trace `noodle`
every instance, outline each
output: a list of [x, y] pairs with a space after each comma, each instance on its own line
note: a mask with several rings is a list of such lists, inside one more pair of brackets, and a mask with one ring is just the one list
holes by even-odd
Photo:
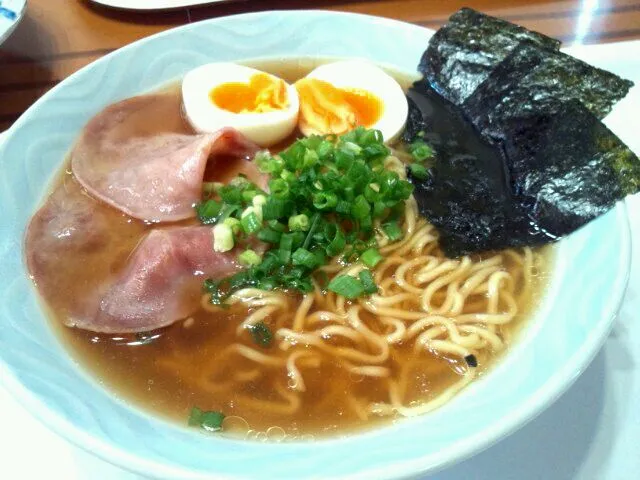
[[[242, 304], [250, 313], [237, 328], [238, 341], [247, 326], [280, 317], [275, 334], [277, 348], [266, 353], [238, 343], [229, 348], [255, 363], [260, 368], [281, 369], [288, 386], [273, 385], [281, 401], [241, 398], [238, 402], [270, 411], [289, 413], [300, 408], [300, 394], [307, 391], [304, 372], [326, 360], [354, 375], [386, 379], [388, 402], [367, 402], [350, 394], [346, 400], [359, 419], [366, 420], [370, 414], [413, 416], [435, 409], [446, 402], [477, 376], [477, 369], [466, 365], [465, 358], [471, 356], [485, 358], [500, 351], [505, 345], [501, 327], [514, 319], [518, 311], [517, 299], [528, 294], [535, 254], [529, 249], [510, 250], [480, 260], [466, 256], [456, 260], [445, 258], [438, 250], [436, 230], [418, 215], [416, 203], [408, 200], [404, 220], [405, 239], [396, 243], [381, 242], [381, 250], [387, 257], [372, 271], [381, 291], [364, 299], [349, 301], [331, 292], [323, 292], [316, 283], [314, 292], [303, 296], [292, 312], [290, 297], [285, 293], [245, 289], [234, 293], [229, 303], [236, 306]], [[461, 377], [429, 401], [407, 398], [412, 361], [401, 366], [399, 374], [394, 367], [393, 353], [395, 346], [412, 345], [416, 355], [428, 354], [452, 360]], [[337, 261], [322, 268], [329, 275], [356, 275], [364, 267], [359, 264], [344, 266]], [[256, 374], [251, 371], [236, 375], [227, 382], [242, 381]], [[201, 303], [207, 310], [220, 309], [210, 304], [206, 295]], [[285, 435], [278, 429], [278, 437]]]

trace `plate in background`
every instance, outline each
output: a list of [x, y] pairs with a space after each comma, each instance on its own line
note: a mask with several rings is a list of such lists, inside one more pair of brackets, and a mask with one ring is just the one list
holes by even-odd
[[105, 6], [119, 9], [132, 10], [164, 10], [184, 8], [196, 6], [203, 6], [208, 4], [221, 3], [226, 3], [234, 1], [242, 1], [240, 0], [91, 0], [95, 3]]
[[0, 45], [13, 32], [22, 18], [26, 10], [27, 0], [0, 0]]

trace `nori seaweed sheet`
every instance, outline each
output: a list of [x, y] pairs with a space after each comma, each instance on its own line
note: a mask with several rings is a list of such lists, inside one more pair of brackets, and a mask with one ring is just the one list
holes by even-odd
[[468, 120], [464, 118], [459, 108], [444, 99], [424, 81], [419, 81], [409, 90], [410, 106], [414, 110], [408, 121], [408, 130], [416, 134], [422, 129], [426, 132], [424, 138], [435, 150], [435, 160], [429, 169], [429, 177], [423, 182], [408, 175], [415, 187], [414, 195], [421, 213], [438, 228], [440, 235], [440, 245], [446, 255], [452, 257], [474, 252], [512, 246], [539, 244], [554, 240], [548, 238], [531, 223], [526, 212], [512, 193], [509, 183], [506, 160], [501, 149], [486, 141]]
[[529, 145], [529, 152], [536, 152], [529, 159], [528, 170], [521, 180], [521, 194], [525, 205], [530, 206], [529, 215], [539, 228], [550, 236], [559, 237], [570, 233], [607, 211], [620, 199], [640, 190], [640, 161], [626, 145], [601, 122], [580, 102], [573, 100], [565, 103], [557, 113], [547, 122], [546, 129], [538, 134], [537, 145]]
[[443, 251], [450, 256], [506, 247], [548, 243], [575, 230], [609, 209], [621, 198], [640, 190], [640, 160], [600, 121], [634, 84], [558, 51], [559, 41], [465, 8], [451, 16], [450, 22], [433, 36], [419, 66], [425, 76], [407, 92], [410, 99], [408, 124], [403, 139], [410, 143], [421, 129], [426, 132], [424, 137], [435, 149], [435, 158], [429, 170], [430, 177], [423, 181], [409, 177], [415, 186], [414, 194], [421, 213], [439, 229]]
[[466, 100], [462, 105], [464, 112], [485, 136], [500, 140], [511, 133], [509, 128], [520, 123], [528, 123], [531, 116], [552, 115], [561, 109], [565, 102], [574, 99], [579, 101], [598, 118], [602, 118], [608, 114], [614, 104], [625, 96], [633, 85], [631, 81], [623, 79], [610, 72], [599, 69], [563, 53], [540, 48], [534, 43], [526, 41], [520, 44], [488, 77]]
[[409, 177], [415, 187], [414, 194], [420, 211], [440, 232], [440, 244], [446, 256], [455, 257], [465, 254], [508, 247], [533, 246], [551, 242], [575, 230], [611, 208], [617, 200], [640, 190], [640, 160], [578, 100], [565, 101], [554, 114], [529, 115], [526, 123], [517, 124], [521, 131], [511, 127], [503, 142], [498, 142], [485, 138], [464, 115], [460, 108], [446, 101], [423, 80], [415, 83], [408, 93], [414, 111], [409, 120], [411, 132], [425, 131], [424, 139], [434, 147], [435, 159], [429, 167], [429, 177], [424, 181]]
[[557, 50], [561, 43], [557, 40], [497, 18], [486, 15], [469, 8], [463, 8], [450, 17], [448, 23], [438, 30], [431, 39], [427, 49], [421, 59], [418, 69], [429, 81], [435, 90], [454, 104], [460, 104], [486, 79], [494, 68], [501, 62], [524, 40], [528, 40], [545, 49]]

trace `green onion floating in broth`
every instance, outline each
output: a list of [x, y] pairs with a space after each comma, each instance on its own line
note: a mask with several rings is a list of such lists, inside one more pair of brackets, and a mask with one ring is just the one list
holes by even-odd
[[258, 345], [265, 348], [270, 346], [272, 342], [273, 336], [272, 332], [267, 325], [261, 322], [255, 324], [248, 327], [254, 342]]
[[218, 411], [204, 411], [197, 407], [192, 407], [188, 420], [188, 425], [194, 427], [199, 427], [210, 432], [218, 431], [222, 429], [222, 423], [226, 415]]

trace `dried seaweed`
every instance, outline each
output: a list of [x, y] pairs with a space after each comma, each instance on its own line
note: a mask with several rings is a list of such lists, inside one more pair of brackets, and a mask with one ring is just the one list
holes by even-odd
[[423, 73], [436, 91], [455, 104], [461, 103], [486, 79], [494, 68], [502, 61], [524, 40], [528, 40], [545, 49], [556, 50], [561, 46], [559, 41], [536, 32], [531, 31], [503, 20], [483, 14], [469, 8], [463, 8], [450, 17], [448, 23], [437, 31], [432, 38], [419, 64], [419, 71]]
[[552, 115], [560, 110], [565, 102], [575, 99], [579, 101], [598, 118], [603, 118], [611, 109], [614, 104], [625, 96], [633, 85], [631, 81], [625, 80], [610, 72], [604, 71], [563, 53], [540, 48], [536, 44], [526, 41], [516, 48], [462, 104], [462, 108], [470, 119], [485, 136], [500, 140], [510, 133], [509, 126], [530, 122], [531, 116]]
[[435, 160], [429, 169], [430, 176], [424, 181], [409, 177], [415, 186], [414, 194], [421, 213], [438, 228], [441, 236], [441, 245], [446, 254], [453, 257], [480, 251], [525, 245], [532, 246], [551, 242], [573, 231], [610, 209], [616, 201], [640, 190], [640, 160], [577, 99], [563, 103], [557, 112], [529, 116], [524, 123], [509, 125], [502, 141], [497, 142], [484, 137], [456, 106], [445, 100], [423, 80], [415, 83], [408, 93], [416, 110], [409, 120], [411, 131], [426, 130], [425, 138], [436, 150]]
[[640, 190], [640, 160], [600, 121], [634, 84], [558, 51], [559, 42], [501, 20], [467, 9], [462, 9], [451, 17], [449, 22], [433, 36], [419, 66], [425, 76], [409, 90], [410, 106], [405, 141], [411, 141], [420, 129], [426, 132], [425, 139], [435, 147], [436, 155], [426, 180], [411, 178], [420, 210], [440, 231], [442, 249], [451, 256], [505, 247], [548, 243], [575, 230], [612, 207], [617, 200]]
[[529, 144], [530, 152], [535, 154], [529, 157], [528, 170], [520, 180], [520, 194], [523, 204], [530, 206], [529, 216], [548, 236], [559, 237], [570, 233], [607, 211], [619, 200], [640, 190], [640, 161], [626, 145], [579, 102], [574, 100], [564, 104], [561, 108], [547, 123], [546, 130], [539, 133], [536, 146]]
[[429, 168], [429, 177], [423, 181], [410, 177], [415, 187], [414, 195], [421, 213], [439, 229], [441, 239], [440, 244], [446, 255], [454, 257], [468, 253], [511, 246], [545, 243], [552, 240], [532, 225], [524, 209], [513, 195], [509, 183], [506, 159], [501, 150], [485, 140], [465, 118], [457, 107], [444, 99], [425, 82], [415, 82], [407, 95], [414, 101], [413, 106], [420, 114], [410, 115], [407, 128], [415, 132], [423, 129], [427, 132], [425, 138], [436, 151], [435, 162]]

